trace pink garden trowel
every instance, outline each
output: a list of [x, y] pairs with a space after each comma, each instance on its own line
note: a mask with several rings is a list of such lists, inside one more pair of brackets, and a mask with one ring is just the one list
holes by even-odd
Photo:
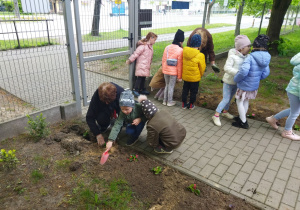
[[103, 165], [107, 160], [109, 156], [109, 152], [108, 154], [109, 149], [107, 150], [103, 153], [101, 157], [100, 164]]

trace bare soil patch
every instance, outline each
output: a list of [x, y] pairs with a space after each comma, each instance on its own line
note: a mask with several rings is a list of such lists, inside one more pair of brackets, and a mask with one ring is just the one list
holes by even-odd
[[[52, 132], [50, 136], [37, 142], [32, 141], [26, 134], [0, 142], [0, 147], [7, 150], [16, 149], [16, 155], [19, 160], [16, 169], [9, 171], [0, 169], [0, 200], [2, 209], [63, 209], [67, 208], [76, 209], [124, 209], [178, 209], [229, 210], [232, 204], [237, 209], [250, 210], [257, 209], [246, 202], [246, 201], [219, 191], [174, 169], [152, 159], [145, 155], [130, 148], [119, 145], [115, 146], [110, 153], [108, 161], [103, 165], [98, 164], [105, 147], [98, 147], [93, 136], [82, 136], [88, 128], [85, 122], [78, 120], [59, 123], [51, 127]], [[107, 188], [108, 184], [120, 179], [124, 181], [131, 192], [130, 201], [125, 207], [109, 206], [118, 201], [104, 197], [112, 192]], [[200, 196], [191, 193], [186, 187], [194, 183], [200, 191]], [[160, 165], [163, 169], [161, 174], [155, 175], [150, 169]], [[131, 154], [138, 154], [138, 161], [131, 162], [127, 160]], [[121, 136], [118, 142], [122, 143], [125, 138]], [[38, 179], [36, 174], [42, 174]], [[120, 195], [121, 191], [114, 196]]]

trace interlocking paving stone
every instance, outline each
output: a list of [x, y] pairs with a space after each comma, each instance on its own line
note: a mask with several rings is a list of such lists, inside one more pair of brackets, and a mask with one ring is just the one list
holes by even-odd
[[179, 103], [173, 107], [166, 107], [159, 103], [157, 106], [161, 109], [169, 111], [175, 118], [179, 122], [186, 127], [187, 133], [184, 142], [169, 155], [158, 155], [154, 153], [152, 148], [147, 145], [145, 129], [142, 134], [142, 139], [135, 145], [139, 149], [144, 150], [147, 154], [163, 161], [167, 164], [185, 172], [211, 185], [248, 201], [259, 206], [263, 209], [285, 209], [295, 210], [300, 209], [300, 197], [299, 193], [300, 187], [300, 142], [294, 142], [281, 137], [282, 127], [276, 131], [266, 123], [250, 119], [248, 122], [251, 128], [247, 129], [241, 129], [231, 126], [232, 120], [222, 119], [222, 126], [220, 127], [214, 125], [211, 118], [215, 111], [197, 107], [193, 111], [181, 109]]

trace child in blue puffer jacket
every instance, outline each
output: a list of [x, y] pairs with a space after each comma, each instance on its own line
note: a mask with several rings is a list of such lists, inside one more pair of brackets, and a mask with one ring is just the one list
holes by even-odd
[[292, 130], [294, 124], [300, 112], [300, 85], [299, 87], [300, 81], [300, 53], [298, 53], [291, 59], [290, 63], [295, 66], [293, 70], [293, 77], [290, 81], [286, 89], [290, 104], [290, 108], [282, 111], [278, 113], [274, 116], [267, 117], [266, 119], [267, 121], [273, 128], [278, 129], [278, 125], [276, 124], [281, 118], [288, 117], [286, 121], [285, 128], [281, 135], [285, 138], [298, 141], [300, 140], [300, 136], [293, 133]]
[[233, 118], [237, 121], [232, 123], [233, 126], [241, 128], [248, 129], [249, 127], [246, 118], [246, 114], [248, 110], [249, 104], [249, 99], [255, 99], [259, 88], [260, 80], [265, 79], [269, 75], [270, 71], [269, 65], [271, 57], [267, 50], [268, 46], [269, 37], [265, 35], [260, 35], [255, 38], [253, 45], [253, 49], [249, 56], [245, 59], [238, 73], [234, 76], [234, 80], [237, 84], [237, 91], [235, 96], [238, 110], [239, 114], [239, 117]]

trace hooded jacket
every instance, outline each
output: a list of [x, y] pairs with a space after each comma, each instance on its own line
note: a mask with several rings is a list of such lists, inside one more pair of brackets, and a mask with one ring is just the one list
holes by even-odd
[[232, 85], [236, 85], [236, 82], [234, 82], [234, 77], [239, 70], [244, 60], [248, 55], [245, 56], [234, 48], [235, 49], [231, 49], [228, 54], [228, 57], [224, 66], [224, 69], [225, 73], [222, 80], [223, 80], [224, 83]]
[[153, 56], [153, 47], [148, 41], [147, 44], [143, 44], [142, 42], [138, 42], [138, 44], [140, 44], [134, 52], [129, 58], [130, 62], [136, 61], [135, 76], [149, 77], [150, 75], [150, 69]]
[[[175, 44], [171, 44], [166, 47], [163, 54], [162, 63], [163, 73], [169, 75], [177, 75], [177, 78], [180, 79], [182, 78], [182, 63], [183, 49], [177, 45]], [[177, 66], [168, 66], [167, 63], [167, 59], [177, 59]]]
[[199, 52], [199, 50], [194, 48], [188, 47], [184, 47], [183, 50], [183, 68], [182, 79], [187, 82], [199, 82], [204, 73], [206, 66], [204, 54]]
[[298, 53], [291, 59], [290, 63], [295, 66], [293, 70], [293, 77], [290, 81], [286, 89], [286, 91], [300, 98], [300, 53]]
[[179, 146], [183, 141], [186, 135], [186, 129], [181, 124], [177, 122], [175, 118], [171, 116], [169, 112], [163, 110], [159, 110], [161, 111], [156, 112], [154, 116], [147, 122], [147, 140], [150, 145], [151, 146], [155, 148], [159, 145], [159, 140], [161, 140], [165, 147], [169, 149], [173, 149]]
[[269, 75], [270, 71], [269, 65], [271, 57], [271, 55], [266, 51], [255, 51], [250, 54], [244, 61], [238, 73], [234, 76], [234, 80], [237, 84], [237, 87], [242, 90], [247, 91], [254, 91], [258, 89], [259, 87], [260, 80], [264, 79]]

